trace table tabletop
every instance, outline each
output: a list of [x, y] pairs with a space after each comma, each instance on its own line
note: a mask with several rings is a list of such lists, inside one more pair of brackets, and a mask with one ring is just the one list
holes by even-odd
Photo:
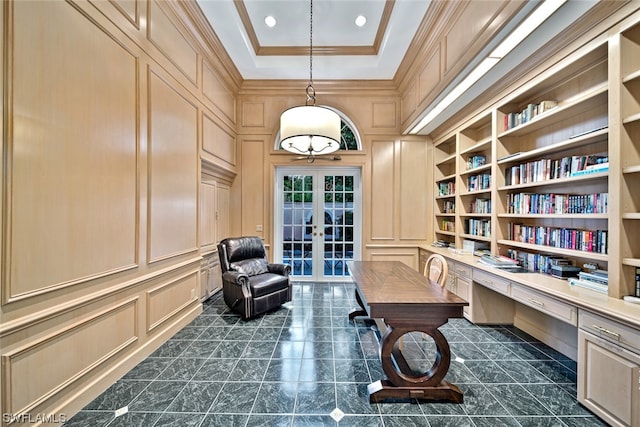
[[467, 306], [468, 302], [434, 282], [407, 265], [399, 261], [348, 261], [347, 265], [368, 313], [371, 318], [386, 318], [418, 320], [427, 320], [431, 318], [440, 318], [444, 315], [451, 317], [462, 317], [462, 307]]

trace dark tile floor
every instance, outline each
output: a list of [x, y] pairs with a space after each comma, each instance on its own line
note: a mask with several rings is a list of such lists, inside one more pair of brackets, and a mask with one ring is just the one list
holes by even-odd
[[[513, 327], [495, 326], [477, 326], [463, 319], [452, 319], [440, 329], [450, 342], [452, 362], [446, 379], [460, 387], [464, 394], [464, 404], [409, 402], [369, 404], [366, 385], [383, 377], [378, 351], [378, 333], [375, 327], [363, 320], [348, 322], [347, 314], [355, 305], [352, 284], [295, 283], [293, 301], [276, 311], [249, 321], [243, 321], [228, 311], [219, 293], [207, 301], [202, 314], [67, 422], [64, 426], [201, 426], [457, 426], [552, 426], [577, 427], [606, 425], [576, 401], [576, 363]], [[416, 365], [431, 366], [432, 344], [416, 334], [404, 340], [404, 348]], [[114, 418], [115, 410], [127, 406], [128, 413]]]

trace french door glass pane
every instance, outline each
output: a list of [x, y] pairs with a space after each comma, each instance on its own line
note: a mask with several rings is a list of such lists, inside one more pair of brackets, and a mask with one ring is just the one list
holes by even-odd
[[345, 175], [325, 175], [324, 180], [324, 205], [325, 219], [324, 242], [324, 276], [347, 276], [348, 272], [345, 261], [353, 258], [353, 241], [354, 237], [353, 228], [353, 215], [354, 185], [353, 176]]
[[283, 262], [291, 265], [293, 276], [309, 276], [313, 275], [312, 246], [310, 227], [306, 225], [311, 215], [313, 203], [313, 176], [285, 175], [283, 179], [283, 238]]

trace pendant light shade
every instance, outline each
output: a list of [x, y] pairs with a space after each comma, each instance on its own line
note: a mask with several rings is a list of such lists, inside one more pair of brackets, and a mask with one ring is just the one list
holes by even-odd
[[280, 123], [281, 148], [296, 154], [304, 154], [309, 156], [332, 153], [340, 149], [340, 138], [341, 120], [338, 114], [328, 108], [312, 105], [304, 105], [291, 108], [282, 113]]
[[332, 153], [340, 149], [341, 131], [341, 118], [337, 113], [328, 108], [314, 105], [316, 101], [312, 70], [313, 58], [313, 0], [310, 0], [310, 37], [309, 60], [309, 82], [306, 89], [306, 104], [288, 109], [282, 113], [280, 121], [280, 148], [298, 155], [306, 155], [309, 162], [313, 162], [315, 155]]

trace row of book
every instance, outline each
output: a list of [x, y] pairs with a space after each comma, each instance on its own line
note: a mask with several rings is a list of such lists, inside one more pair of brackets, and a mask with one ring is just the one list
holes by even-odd
[[572, 194], [559, 194], [551, 193], [547, 194], [531, 193], [515, 193], [506, 195], [507, 213], [514, 214], [601, 214], [608, 213], [608, 193], [602, 193], [582, 194], [578, 195]]
[[469, 192], [474, 191], [487, 190], [491, 188], [491, 174], [480, 174], [476, 175], [472, 175], [468, 177], [467, 182], [467, 186]]
[[522, 268], [531, 272], [536, 272], [552, 275], [552, 266], [565, 263], [569, 263], [569, 261], [564, 258], [557, 255], [553, 255], [541, 253], [537, 253], [514, 249], [507, 249], [507, 255], [508, 257], [517, 261]]
[[475, 198], [469, 205], [469, 212], [479, 214], [491, 214], [491, 199], [485, 198]]
[[450, 220], [442, 220], [441, 222], [441, 226], [440, 230], [443, 231], [454, 232], [455, 230], [455, 222]]
[[465, 221], [465, 229], [467, 230], [467, 234], [478, 236], [487, 237], [491, 237], [491, 221], [487, 219], [475, 219], [471, 218], [466, 220]]
[[486, 164], [486, 156], [484, 155], [473, 155], [468, 157], [467, 162], [467, 170], [473, 169], [482, 166]]
[[507, 230], [507, 238], [514, 241], [538, 245], [589, 252], [593, 252], [603, 254], [607, 254], [608, 245], [607, 238], [608, 230], [586, 230], [567, 228], [560, 228], [544, 226], [532, 226], [516, 223], [509, 223]]
[[445, 200], [444, 199], [443, 204], [442, 212], [448, 214], [454, 214], [455, 212], [455, 201], [449, 200]]
[[443, 196], [454, 195], [455, 193], [455, 184], [452, 180], [448, 182], [442, 182], [438, 183], [438, 192], [439, 196]]
[[608, 170], [608, 157], [600, 155], [590, 155], [586, 156], [568, 156], [558, 159], [541, 159], [508, 167], [505, 171], [505, 185], [516, 185], [535, 182], [541, 182], [550, 180], [595, 173], [603, 172]]
[[504, 118], [504, 129], [505, 131], [528, 122], [543, 113], [555, 108], [558, 104], [558, 102], [554, 100], [546, 100], [536, 104], [531, 103], [526, 106], [523, 110], [506, 114]]

